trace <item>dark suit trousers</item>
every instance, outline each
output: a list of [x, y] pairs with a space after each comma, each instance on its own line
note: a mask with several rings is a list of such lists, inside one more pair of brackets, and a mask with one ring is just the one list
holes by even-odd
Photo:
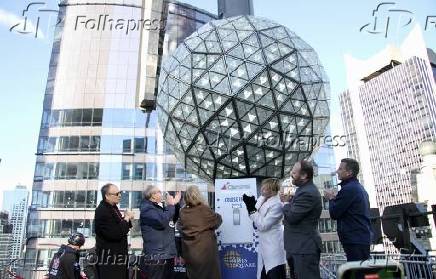
[[284, 264], [282, 265], [280, 265], [273, 268], [266, 273], [265, 268], [264, 266], [261, 273], [261, 279], [285, 279], [286, 277], [286, 268]]
[[316, 254], [292, 254], [288, 257], [287, 261], [290, 268], [291, 279], [320, 279], [320, 267], [319, 269], [320, 253]]
[[174, 259], [169, 259], [165, 260], [161, 260], [158, 264], [149, 264], [146, 269], [148, 273], [148, 277], [146, 278], [155, 279], [174, 279], [176, 274], [175, 275], [174, 268]]
[[347, 259], [347, 261], [363, 261], [369, 259], [370, 255], [370, 245], [354, 244], [342, 244], [343, 248], [345, 252]]

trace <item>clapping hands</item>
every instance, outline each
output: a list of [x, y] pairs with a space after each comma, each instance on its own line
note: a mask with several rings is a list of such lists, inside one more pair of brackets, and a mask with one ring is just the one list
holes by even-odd
[[130, 220], [134, 219], [134, 213], [132, 211], [128, 210], [127, 209], [124, 213], [124, 218], [126, 221], [130, 221]]
[[169, 205], [175, 205], [180, 202], [181, 197], [181, 193], [179, 190], [174, 197], [168, 194], [166, 200], [166, 204]]
[[331, 200], [335, 198], [337, 194], [336, 190], [334, 189], [325, 189], [324, 192], [324, 196], [327, 200]]

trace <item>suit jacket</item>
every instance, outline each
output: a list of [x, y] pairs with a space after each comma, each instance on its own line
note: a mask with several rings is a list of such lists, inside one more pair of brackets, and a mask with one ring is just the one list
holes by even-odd
[[310, 180], [308, 183], [299, 187], [296, 191], [294, 196], [289, 203], [284, 205], [283, 209], [284, 219], [284, 245], [287, 255], [298, 254], [316, 254], [320, 253], [321, 247], [321, 238], [318, 231], [318, 224], [322, 209], [322, 205], [321, 196], [319, 190]]
[[128, 256], [128, 244], [127, 235], [131, 226], [131, 222], [125, 221], [121, 215], [117, 207], [112, 205], [102, 200], [95, 212], [96, 251], [98, 258], [97, 270], [98, 278], [111, 279], [128, 279], [128, 273], [127, 264]]
[[119, 213], [118, 208], [102, 200], [101, 202], [95, 211], [95, 222], [96, 244], [96, 249], [99, 250], [105, 249], [106, 250], [110, 250], [110, 254], [128, 254], [128, 246], [127, 235], [131, 227], [131, 223], [124, 220], [122, 216], [118, 215]]

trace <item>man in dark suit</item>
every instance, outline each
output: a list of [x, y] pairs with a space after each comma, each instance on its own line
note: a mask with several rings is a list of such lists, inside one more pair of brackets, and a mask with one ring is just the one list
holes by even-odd
[[128, 261], [128, 249], [127, 234], [132, 226], [131, 221], [134, 217], [133, 212], [127, 211], [122, 215], [117, 206], [121, 198], [121, 193], [116, 185], [108, 183], [101, 188], [101, 192], [103, 199], [95, 211], [96, 250], [98, 258], [97, 270], [98, 278], [107, 279], [128, 279], [128, 271], [127, 267]]
[[346, 254], [347, 261], [361, 261], [369, 259], [370, 255], [370, 246], [372, 233], [370, 219], [370, 212], [369, 197], [365, 189], [359, 182], [357, 178], [359, 171], [359, 165], [356, 160], [349, 158], [344, 158], [341, 162], [337, 171], [338, 179], [341, 180], [341, 189], [337, 195], [332, 191], [325, 191], [324, 195], [329, 201], [329, 212], [332, 219], [337, 220], [337, 229], [339, 238]]
[[320, 279], [320, 273], [319, 264], [321, 248], [321, 238], [317, 229], [322, 209], [321, 195], [318, 189], [313, 183], [313, 167], [311, 163], [305, 160], [296, 163], [291, 172], [292, 183], [298, 187], [293, 197], [283, 206], [284, 222], [284, 245], [286, 252], [287, 261], [291, 270], [291, 278], [304, 279]]

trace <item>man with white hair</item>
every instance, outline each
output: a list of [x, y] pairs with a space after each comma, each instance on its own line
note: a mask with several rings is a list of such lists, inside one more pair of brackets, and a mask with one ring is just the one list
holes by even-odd
[[177, 192], [175, 196], [167, 195], [165, 206], [163, 203], [162, 192], [157, 186], [149, 185], [144, 192], [144, 199], [140, 207], [140, 222], [143, 240], [143, 251], [144, 259], [143, 266], [149, 278], [154, 279], [169, 279], [174, 278], [174, 258], [176, 257], [175, 234], [173, 219], [175, 212], [175, 205], [180, 202], [181, 193]]

